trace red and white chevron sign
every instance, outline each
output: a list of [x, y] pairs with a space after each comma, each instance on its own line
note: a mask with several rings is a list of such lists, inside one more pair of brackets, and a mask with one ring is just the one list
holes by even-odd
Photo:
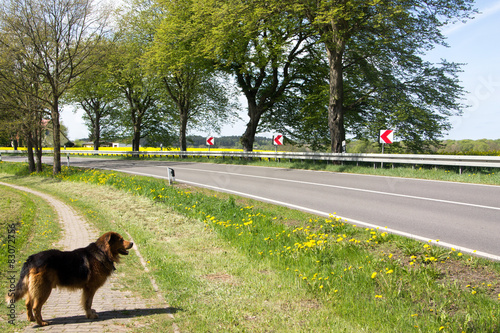
[[283, 145], [283, 135], [281, 134], [276, 134], [274, 135], [273, 136], [273, 144], [276, 145]]
[[206, 145], [211, 146], [215, 145], [214, 144], [214, 137], [212, 136], [208, 137], [207, 137], [206, 141]]
[[389, 144], [393, 143], [393, 130], [381, 130], [380, 133], [380, 142], [383, 143]]

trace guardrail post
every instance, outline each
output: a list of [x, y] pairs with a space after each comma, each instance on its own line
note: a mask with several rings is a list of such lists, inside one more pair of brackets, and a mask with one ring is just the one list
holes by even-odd
[[69, 153], [67, 153], [67, 166], [70, 167], [70, 162]]

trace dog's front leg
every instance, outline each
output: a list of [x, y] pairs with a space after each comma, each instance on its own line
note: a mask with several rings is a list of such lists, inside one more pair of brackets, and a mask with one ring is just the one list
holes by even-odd
[[82, 304], [86, 314], [87, 319], [96, 319], [99, 317], [98, 316], [95, 310], [91, 308], [92, 306], [93, 298], [95, 294], [96, 290], [92, 288], [85, 287], [83, 290], [82, 299]]

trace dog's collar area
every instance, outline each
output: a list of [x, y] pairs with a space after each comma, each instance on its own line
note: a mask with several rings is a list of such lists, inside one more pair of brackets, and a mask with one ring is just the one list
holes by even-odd
[[115, 271], [116, 269], [116, 268], [113, 261], [111, 260], [101, 248], [97, 247], [100, 253], [99, 257], [97, 257], [98, 261], [102, 263], [104, 266], [112, 271]]

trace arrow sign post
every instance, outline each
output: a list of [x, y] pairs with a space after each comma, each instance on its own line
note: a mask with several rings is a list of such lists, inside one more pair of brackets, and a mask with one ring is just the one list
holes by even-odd
[[281, 134], [275, 134], [273, 137], [273, 144], [277, 146], [279, 145], [283, 145], [283, 135]]
[[[385, 144], [392, 144], [393, 142], [393, 130], [380, 130], [380, 133], [379, 142], [382, 143], [382, 155], [384, 152], [384, 148]], [[382, 165], [383, 167], [383, 164]]]
[[393, 142], [393, 130], [381, 130], [380, 133], [380, 139], [379, 141], [384, 144], [384, 143], [388, 144], [392, 144]]
[[207, 136], [206, 143], [207, 147], [208, 145], [208, 149], [210, 152], [210, 146], [213, 146], [214, 144], [214, 138], [213, 136], [209, 136], [208, 138]]
[[273, 145], [275, 145], [275, 152], [277, 152], [277, 147], [283, 145], [283, 135], [281, 134], [277, 134], [273, 135]]

